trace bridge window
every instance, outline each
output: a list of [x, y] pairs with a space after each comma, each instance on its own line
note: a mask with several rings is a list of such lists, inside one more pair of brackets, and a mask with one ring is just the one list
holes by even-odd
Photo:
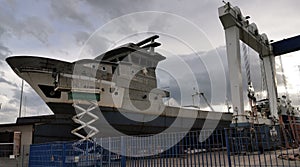
[[131, 61], [136, 64], [139, 64], [139, 57], [135, 55], [131, 55]]
[[147, 64], [147, 60], [145, 58], [141, 58], [141, 62], [140, 65], [146, 66]]

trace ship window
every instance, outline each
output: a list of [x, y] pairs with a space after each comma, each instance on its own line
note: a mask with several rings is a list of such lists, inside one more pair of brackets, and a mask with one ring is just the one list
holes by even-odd
[[15, 132], [10, 132], [6, 131], [4, 132], [0, 132], [0, 157], [9, 157], [11, 155], [19, 155], [20, 151], [20, 141], [21, 133], [17, 131]]
[[144, 66], [148, 65], [147, 64], [147, 60], [145, 58], [141, 58], [141, 63], [140, 64]]
[[106, 71], [106, 67], [104, 65], [102, 68], [103, 71]]
[[110, 93], [113, 93], [115, 90], [115, 88], [110, 88]]
[[147, 65], [148, 67], [152, 67], [152, 61], [151, 60], [147, 60]]
[[13, 154], [13, 134], [14, 136], [13, 132], [0, 132], [0, 137], [1, 135], [0, 141], [1, 145], [0, 143], [0, 157], [8, 157]]
[[119, 57], [119, 61], [121, 61], [128, 62], [129, 60], [127, 55], [123, 56], [121, 56]]
[[131, 59], [133, 63], [138, 64], [139, 64], [139, 57], [135, 55], [131, 55]]
[[100, 94], [98, 93], [94, 93], [78, 92], [69, 92], [68, 95], [68, 99], [71, 100], [93, 100], [100, 101]]
[[54, 91], [54, 86], [42, 85], [38, 85], [39, 87], [42, 91], [46, 97], [53, 98], [60, 98], [61, 96], [61, 91], [57, 90], [58, 91]]
[[112, 66], [112, 74], [115, 74], [115, 71], [118, 76], [119, 74], [119, 70], [116, 71], [117, 67], [116, 66]]

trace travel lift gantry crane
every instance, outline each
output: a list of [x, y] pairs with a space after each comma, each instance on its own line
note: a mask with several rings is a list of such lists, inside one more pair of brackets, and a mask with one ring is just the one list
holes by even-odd
[[[227, 55], [229, 72], [229, 74], [232, 102], [234, 112], [233, 115], [233, 119], [234, 123], [238, 126], [249, 126], [249, 122], [246, 116], [244, 109], [243, 89], [242, 84], [242, 71], [241, 67], [240, 44], [240, 40], [257, 52], [262, 59], [266, 75], [267, 89], [269, 100], [271, 114], [271, 118], [278, 119], [277, 108], [277, 91], [275, 85], [274, 68], [275, 60], [274, 56], [272, 54], [272, 50], [266, 34], [259, 34], [257, 27], [254, 23], [249, 24], [248, 17], [244, 17], [238, 7], [232, 7], [230, 3], [226, 3], [225, 5], [219, 8], [219, 17], [222, 23], [225, 30]], [[272, 125], [272, 121], [269, 119], [264, 119], [259, 122], [265, 124]], [[252, 91], [251, 89], [248, 90]]]
[[[263, 62], [266, 80], [268, 97], [270, 114], [270, 117], [259, 121], [260, 124], [269, 125], [271, 126], [277, 124], [280, 117], [278, 114], [278, 103], [275, 73], [275, 57], [284, 54], [300, 50], [300, 36], [298, 36], [272, 43], [269, 42], [266, 34], [260, 34], [255, 23], [249, 24], [248, 16], [244, 17], [238, 7], [232, 7], [230, 3], [227, 3], [218, 9], [220, 19], [225, 30], [227, 55], [229, 72], [230, 85], [233, 109], [234, 109], [232, 126], [245, 127], [249, 127], [250, 123], [245, 113], [244, 106], [242, 77], [240, 49], [240, 40], [246, 44], [258, 53]], [[251, 83], [248, 83], [248, 94], [253, 95], [253, 88], [251, 91]]]

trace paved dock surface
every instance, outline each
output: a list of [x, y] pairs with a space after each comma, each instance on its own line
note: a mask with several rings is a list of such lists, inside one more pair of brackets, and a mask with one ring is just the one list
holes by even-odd
[[[147, 167], [154, 166], [186, 167], [195, 166], [229, 166], [229, 158], [226, 151], [218, 151], [214, 152], [207, 152], [195, 154], [191, 154], [180, 157], [172, 158], [155, 158], [135, 159], [127, 160], [127, 166], [143, 166]], [[236, 155], [231, 155], [230, 157], [231, 165], [234, 166], [241, 166], [239, 167], [248, 166], [281, 166], [300, 167], [300, 160], [293, 159], [292, 150], [289, 150], [289, 152], [285, 151], [285, 152], [278, 151], [266, 152], [263, 154], [258, 154], [258, 152], [251, 153], [247, 153]], [[285, 154], [289, 153], [290, 160], [283, 158], [279, 158], [281, 154]], [[294, 149], [294, 153], [296, 153]]]

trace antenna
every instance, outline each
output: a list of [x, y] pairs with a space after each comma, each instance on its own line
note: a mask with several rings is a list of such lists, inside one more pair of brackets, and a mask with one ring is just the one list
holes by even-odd
[[[194, 100], [195, 96], [199, 95], [199, 92], [195, 89], [197, 88], [193, 87], [193, 90], [196, 92], [190, 96], [192, 96], [193, 106], [195, 106], [195, 98]], [[199, 103], [199, 105], [200, 105], [200, 104]], [[199, 107], [200, 109], [200, 106]]]
[[225, 104], [227, 107], [228, 113], [230, 113], [231, 105], [230, 107], [227, 97], [225, 103]]

